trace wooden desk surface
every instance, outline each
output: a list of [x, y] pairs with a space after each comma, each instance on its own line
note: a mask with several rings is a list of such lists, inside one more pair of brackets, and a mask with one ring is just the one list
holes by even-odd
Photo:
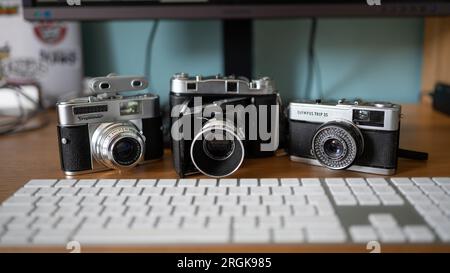
[[[56, 113], [52, 111], [48, 113], [51, 120], [50, 125], [45, 128], [35, 131], [0, 137], [0, 201], [4, 200], [29, 180], [35, 178], [65, 178], [60, 169], [56, 132]], [[419, 105], [405, 105], [402, 110], [403, 114], [401, 129], [400, 146], [403, 148], [429, 152], [429, 162], [400, 159], [396, 176], [450, 176], [450, 117], [432, 110], [430, 105], [424, 103]], [[348, 177], [375, 176], [347, 171], [331, 171], [325, 168], [311, 166], [289, 161], [288, 156], [280, 156], [271, 158], [246, 160], [241, 168], [232, 177]], [[366, 251], [364, 246], [291, 246], [267, 246], [227, 246], [193, 247], [187, 246], [126, 248], [122, 247], [96, 248], [90, 250], [109, 251], [162, 251], [241, 252], [266, 252], [337, 251]], [[173, 170], [170, 151], [166, 150], [163, 160], [125, 172], [108, 171], [79, 176], [79, 178], [177, 178], [176, 174]], [[392, 246], [383, 251], [450, 251], [450, 247], [424, 246], [411, 247], [403, 246]], [[5, 251], [27, 251], [31, 249], [9, 248], [0, 250]], [[65, 251], [64, 249], [34, 249], [38, 250]]]

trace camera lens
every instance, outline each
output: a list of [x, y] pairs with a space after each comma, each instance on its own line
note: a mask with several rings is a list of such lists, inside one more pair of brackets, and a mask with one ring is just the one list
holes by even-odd
[[120, 169], [130, 168], [136, 165], [144, 158], [145, 144], [145, 139], [134, 124], [130, 122], [120, 122], [116, 123], [103, 123], [98, 126], [92, 135], [91, 144], [92, 153], [95, 160], [109, 168]]
[[223, 177], [231, 174], [237, 170], [243, 162], [244, 156], [244, 147], [242, 141], [243, 137], [231, 123], [214, 119], [212, 119], [205, 123], [202, 129], [195, 137], [192, 142], [190, 153], [193, 164], [199, 171], [206, 175], [214, 177]]
[[340, 140], [336, 139], [329, 139], [324, 142], [324, 150], [327, 155], [331, 158], [338, 158], [343, 155], [344, 151], [344, 145]]
[[235, 145], [234, 141], [230, 140], [224, 139], [226, 136], [211, 133], [205, 137], [205, 139], [203, 142], [203, 148], [205, 153], [211, 158], [217, 160], [224, 160], [230, 157], [234, 151]]
[[326, 123], [319, 127], [314, 136], [312, 142], [312, 153], [321, 164], [331, 169], [345, 169], [352, 165], [358, 156], [362, 153], [364, 146], [363, 138], [361, 132], [354, 124], [347, 122], [339, 122], [336, 121], [332, 122]]
[[113, 148], [112, 153], [113, 151], [113, 157], [116, 162], [121, 165], [126, 166], [130, 165], [134, 163], [139, 159], [141, 152], [141, 147], [139, 143], [136, 139], [128, 137], [126, 137], [117, 141]]

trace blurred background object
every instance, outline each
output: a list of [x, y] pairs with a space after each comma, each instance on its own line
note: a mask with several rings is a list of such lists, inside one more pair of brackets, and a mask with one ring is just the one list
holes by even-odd
[[[82, 89], [83, 69], [82, 62], [81, 33], [79, 23], [71, 22], [55, 22], [51, 21], [31, 23], [23, 20], [21, 0], [0, 0], [0, 80], [6, 80], [10, 83], [20, 84], [34, 82], [40, 85], [42, 92], [42, 106], [46, 107], [53, 106], [58, 99], [78, 95]], [[8, 101], [2, 101], [1, 107], [5, 108]], [[9, 108], [15, 105], [16, 101], [11, 101]]]

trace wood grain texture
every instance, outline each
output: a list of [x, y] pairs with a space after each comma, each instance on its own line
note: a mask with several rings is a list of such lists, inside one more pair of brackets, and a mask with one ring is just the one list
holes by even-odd
[[421, 88], [424, 100], [430, 100], [428, 93], [433, 90], [436, 83], [441, 82], [450, 84], [450, 17], [429, 17], [425, 19], [423, 58], [422, 73], [422, 86]]
[[[38, 131], [0, 137], [0, 201], [4, 200], [29, 180], [35, 178], [65, 178], [60, 169], [56, 133], [56, 116], [54, 111], [48, 113], [52, 121], [50, 125]], [[424, 103], [418, 105], [407, 105], [403, 107], [403, 115], [401, 128], [400, 147], [429, 152], [429, 162], [400, 159], [396, 176], [450, 176], [450, 117], [434, 111], [428, 104]], [[271, 158], [246, 160], [243, 165], [232, 177], [248, 177], [366, 177], [371, 175], [347, 171], [332, 171], [324, 168], [311, 166], [290, 161], [286, 155]], [[340, 252], [344, 251], [357, 252], [366, 252], [365, 246], [348, 246], [342, 245], [320, 246], [285, 245], [278, 246], [267, 245], [263, 246], [190, 246], [112, 247], [89, 248], [85, 251], [99, 251], [114, 252], [118, 251], [161, 252], [290, 252]], [[141, 166], [127, 172], [108, 171], [79, 176], [76, 178], [177, 178], [176, 174], [173, 170], [170, 151], [166, 150], [164, 159], [145, 166]], [[382, 251], [421, 252], [443, 251], [450, 252], [450, 247], [442, 246], [428, 246], [424, 245], [415, 247], [401, 245], [387, 247]], [[0, 251], [65, 251], [64, 249], [46, 248], [4, 248]], [[194, 177], [198, 178], [203, 177], [199, 175]]]

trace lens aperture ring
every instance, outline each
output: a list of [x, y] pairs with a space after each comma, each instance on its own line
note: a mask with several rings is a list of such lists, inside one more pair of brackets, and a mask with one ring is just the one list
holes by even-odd
[[[352, 165], [362, 148], [362, 137], [359, 131], [355, 131], [355, 127], [333, 123], [329, 125], [324, 125], [318, 129], [313, 139], [312, 146], [312, 151], [317, 160], [323, 165], [331, 169], [345, 169]], [[326, 145], [330, 145], [330, 140], [335, 146], [333, 151], [334, 153], [330, 155], [329, 149]]]

